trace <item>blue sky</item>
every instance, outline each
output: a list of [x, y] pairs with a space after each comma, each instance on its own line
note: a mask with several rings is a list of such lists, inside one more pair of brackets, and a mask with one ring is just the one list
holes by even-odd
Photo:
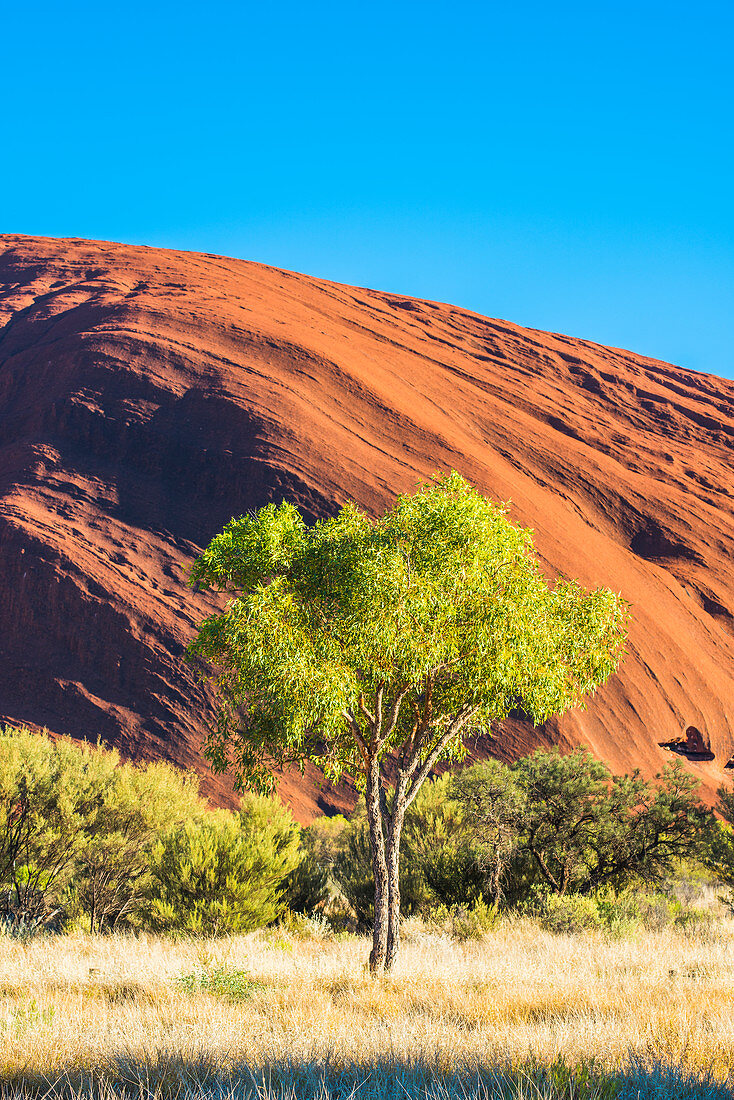
[[730, 0], [546, 3], [292, 3], [106, 3], [43, 1], [0, 5], [4, 107], [0, 149], [0, 231], [97, 238], [228, 254], [342, 281], [452, 302], [495, 316], [614, 345], [734, 378], [734, 3]]

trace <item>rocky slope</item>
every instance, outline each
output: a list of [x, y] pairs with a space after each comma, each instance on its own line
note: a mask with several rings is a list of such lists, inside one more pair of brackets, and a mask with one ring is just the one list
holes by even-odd
[[[183, 648], [211, 603], [185, 586], [185, 566], [230, 516], [286, 496], [315, 518], [350, 497], [372, 513], [434, 471], [456, 468], [493, 498], [511, 501], [513, 518], [532, 529], [548, 572], [564, 571], [588, 585], [607, 584], [630, 599], [634, 617], [628, 654], [620, 673], [581, 711], [538, 729], [513, 721], [477, 750], [512, 756], [538, 744], [586, 745], [616, 769], [655, 773], [671, 756], [658, 743], [677, 739], [693, 724], [710, 743], [716, 759], [688, 762], [712, 792], [734, 747], [734, 525], [731, 503], [734, 432], [734, 383], [562, 335], [543, 333], [446, 305], [339, 285], [239, 260], [97, 242], [0, 236], [0, 716], [114, 744], [130, 757], [161, 757], [202, 769], [201, 747], [213, 704], [182, 659]], [[350, 803], [349, 789], [334, 789], [312, 772], [284, 778], [282, 790], [300, 816]], [[206, 777], [205, 788], [218, 802], [232, 800], [227, 781]]]

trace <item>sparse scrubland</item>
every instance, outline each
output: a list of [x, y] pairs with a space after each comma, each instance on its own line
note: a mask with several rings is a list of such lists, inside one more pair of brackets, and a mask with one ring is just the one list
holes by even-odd
[[[375, 979], [368, 971], [370, 904], [370, 858], [363, 808], [349, 820], [327, 817], [300, 831], [281, 804], [264, 798], [248, 799], [239, 815], [207, 811], [190, 780], [161, 765], [136, 769], [105, 753], [8, 729], [0, 747], [4, 929], [0, 944], [0, 1066], [3, 1097], [77, 1097], [394, 1097], [470, 1100], [492, 1096], [561, 1098], [728, 1096], [734, 1083], [734, 922], [719, 891], [734, 881], [731, 831], [702, 813], [689, 782], [673, 771], [654, 784], [614, 780], [590, 756], [538, 754], [508, 770], [495, 762], [426, 784], [405, 825], [403, 950], [392, 973]], [[720, 809], [731, 818], [731, 797], [724, 792]], [[561, 820], [553, 818], [553, 805], [566, 807]]]
[[43, 937], [26, 943], [0, 938], [0, 1053], [4, 1096], [139, 1096], [144, 1097], [319, 1096], [544, 1097], [728, 1097], [734, 1078], [734, 921], [720, 914], [692, 929], [674, 925], [617, 937], [603, 931], [554, 935], [529, 918], [505, 917], [481, 937], [463, 944], [413, 918], [406, 922], [404, 949], [393, 973], [376, 981], [367, 974], [367, 940], [327, 933], [321, 921], [218, 940], [174, 940], [132, 935]]

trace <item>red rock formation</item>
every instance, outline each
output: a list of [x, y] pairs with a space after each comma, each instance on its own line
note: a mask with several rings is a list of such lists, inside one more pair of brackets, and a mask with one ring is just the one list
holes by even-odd
[[[183, 648], [213, 601], [186, 589], [185, 566], [230, 516], [286, 496], [315, 518], [350, 497], [373, 513], [430, 473], [455, 467], [493, 498], [512, 501], [512, 517], [533, 529], [546, 568], [619, 590], [631, 601], [634, 616], [627, 659], [617, 676], [582, 710], [536, 730], [519, 720], [507, 722], [491, 749], [511, 757], [537, 744], [586, 745], [617, 770], [657, 771], [669, 758], [659, 744], [695, 724], [716, 755], [715, 762], [690, 764], [712, 792], [734, 747], [734, 522], [731, 511], [734, 383], [580, 340], [485, 318], [460, 308], [335, 284], [238, 260], [96, 242], [0, 236], [0, 714], [62, 733], [115, 743], [130, 757], [161, 757], [198, 768], [213, 701], [182, 660]], [[347, 806], [351, 792], [332, 789], [310, 772], [285, 780], [283, 789], [302, 818], [321, 806]], [[208, 777], [207, 789], [219, 802], [231, 799], [227, 783]]]

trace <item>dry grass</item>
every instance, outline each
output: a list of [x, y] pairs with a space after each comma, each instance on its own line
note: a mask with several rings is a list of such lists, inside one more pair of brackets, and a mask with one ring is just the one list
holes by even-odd
[[[126, 1063], [151, 1064], [163, 1058], [262, 1068], [274, 1064], [368, 1067], [382, 1061], [431, 1065], [437, 1072], [491, 1065], [590, 1061], [611, 1070], [637, 1059], [712, 1073], [718, 1081], [734, 1081], [734, 921], [721, 920], [702, 936], [669, 930], [612, 941], [600, 934], [559, 937], [544, 933], [531, 922], [504, 922], [481, 942], [461, 946], [409, 922], [401, 958], [394, 974], [376, 983], [366, 975], [367, 941], [295, 940], [286, 935], [256, 935], [202, 944], [143, 938], [71, 936], [22, 944], [0, 938], [0, 1071], [4, 1081]], [[180, 983], [181, 976], [219, 971], [246, 971], [252, 981], [239, 1000]]]

